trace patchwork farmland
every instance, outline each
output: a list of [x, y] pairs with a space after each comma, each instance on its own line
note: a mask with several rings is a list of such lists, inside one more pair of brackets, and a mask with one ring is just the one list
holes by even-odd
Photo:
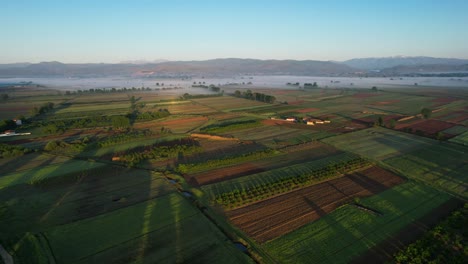
[[[389, 89], [304, 87], [269, 88], [230, 84], [221, 86], [223, 92], [217, 93], [201, 87], [196, 95], [170, 89], [95, 92], [89, 91], [61, 94], [51, 89], [36, 89], [32, 86], [16, 92], [12, 87], [2, 88], [12, 96], [1, 108], [1, 117], [12, 119], [25, 114], [22, 126], [6, 122], [0, 138], [0, 244], [16, 263], [316, 263], [382, 262], [392, 261], [395, 254], [466, 203], [468, 178], [466, 95], [454, 89], [440, 91], [422, 87], [393, 88]], [[242, 96], [248, 91], [271, 98], [269, 103]]]

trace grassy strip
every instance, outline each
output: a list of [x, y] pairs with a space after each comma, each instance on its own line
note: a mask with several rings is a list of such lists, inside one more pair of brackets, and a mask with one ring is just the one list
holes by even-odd
[[211, 125], [201, 128], [200, 131], [206, 133], [221, 133], [228, 132], [234, 130], [250, 128], [257, 127], [263, 125], [257, 120], [244, 120], [242, 121], [229, 121]]
[[5, 176], [0, 177], [0, 189], [12, 186], [18, 184], [36, 184], [50, 178], [66, 175], [77, 174], [82, 174], [86, 171], [92, 169], [104, 166], [105, 165], [101, 163], [91, 162], [80, 160], [71, 160], [63, 163], [46, 166], [16, 173], [9, 174]]

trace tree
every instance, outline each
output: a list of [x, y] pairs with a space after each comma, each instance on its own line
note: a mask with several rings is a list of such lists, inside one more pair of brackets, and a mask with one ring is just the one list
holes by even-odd
[[9, 97], [9, 95], [7, 94], [2, 94], [1, 97], [2, 100], [7, 100]]
[[370, 89], [373, 91], [377, 91], [378, 90], [376, 86], [374, 86]]
[[432, 113], [432, 111], [428, 108], [423, 108], [421, 111], [421, 115], [426, 119], [430, 118]]
[[379, 116], [377, 122], [377, 123], [379, 126], [383, 126], [384, 121], [383, 120], [382, 116]]
[[393, 118], [391, 121], [390, 119], [389, 127], [393, 129], [395, 126], [396, 122]]
[[235, 96], [237, 97], [241, 97], [241, 92], [238, 90], [237, 89], [234, 93]]
[[113, 128], [118, 129], [126, 129], [130, 127], [130, 120], [128, 117], [124, 116], [113, 116], [112, 119], [112, 124]]

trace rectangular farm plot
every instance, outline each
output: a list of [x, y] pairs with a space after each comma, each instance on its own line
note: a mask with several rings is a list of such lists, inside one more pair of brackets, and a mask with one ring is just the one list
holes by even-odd
[[[54, 226], [66, 224], [79, 220], [103, 214], [174, 192], [175, 188], [170, 184], [161, 175], [144, 170], [139, 170], [106, 165], [98, 168], [72, 175], [64, 173], [61, 177], [49, 178], [44, 182], [40, 182], [33, 185], [20, 184], [8, 188], [0, 189], [0, 206], [3, 210], [0, 219], [0, 233], [6, 236], [12, 234], [21, 234], [27, 232], [33, 232], [46, 229]], [[21, 194], [21, 201], [18, 200], [18, 194]]]
[[[266, 249], [278, 262], [285, 263], [349, 263], [354, 259], [385, 240], [393, 237], [401, 230], [424, 216], [431, 214], [433, 210], [450, 200], [451, 196], [415, 182], [406, 182], [378, 194], [360, 200], [360, 204], [380, 214], [375, 214], [350, 205], [343, 206], [329, 214], [292, 232], [268, 242], [264, 245]], [[395, 243], [399, 243], [398, 239]]]
[[431, 120], [426, 120], [405, 126], [400, 126], [403, 128], [410, 128], [414, 131], [421, 131], [423, 134], [428, 135], [434, 135], [438, 132], [448, 129], [454, 126], [455, 126], [455, 124], [433, 119], [429, 119]]
[[445, 142], [435, 144], [430, 146], [415, 150], [400, 156], [387, 159], [383, 161], [386, 165], [391, 167], [409, 178], [420, 180], [440, 189], [460, 195], [466, 199], [468, 196], [468, 154], [465, 147]]
[[437, 141], [387, 129], [379, 127], [375, 127], [341, 135], [324, 139], [323, 142], [330, 144], [342, 150], [349, 151], [374, 160], [380, 160], [394, 156], [400, 155], [406, 153], [415, 149], [437, 144]]
[[264, 103], [246, 99], [233, 97], [229, 96], [225, 96], [221, 97], [208, 98], [196, 99], [191, 100], [197, 103], [214, 109], [219, 111], [241, 109], [245, 108], [247, 109], [251, 107], [260, 107], [270, 105]]
[[206, 106], [196, 103], [190, 102], [186, 102], [188, 103], [183, 103], [164, 105], [159, 105], [159, 104], [152, 109], [160, 109], [158, 108], [166, 109], [172, 114], [204, 114], [216, 112], [216, 110], [210, 107]]
[[170, 130], [175, 133], [186, 133], [199, 127], [205, 124], [208, 120], [208, 118], [203, 116], [182, 116], [182, 117], [160, 120], [145, 122], [136, 123], [133, 127], [140, 129], [149, 129], [157, 132], [161, 131], [162, 126], [163, 127]]
[[87, 263], [91, 262], [102, 263], [122, 263], [132, 261], [150, 260], [154, 263], [163, 262], [191, 261], [210, 262], [215, 261], [218, 256], [230, 256], [229, 263], [241, 263], [248, 262], [247, 256], [235, 249], [234, 245], [226, 244], [224, 236], [196, 209], [178, 193], [174, 193], [165, 196], [92, 218], [57, 227], [45, 233], [58, 263]]
[[362, 171], [297, 190], [243, 207], [229, 211], [226, 213], [232, 223], [237, 226], [258, 242], [263, 243], [270, 240], [288, 233], [320, 218], [331, 212], [344, 203], [349, 201], [355, 197], [364, 197], [376, 194], [403, 182], [403, 179], [393, 174], [378, 167], [372, 167]]

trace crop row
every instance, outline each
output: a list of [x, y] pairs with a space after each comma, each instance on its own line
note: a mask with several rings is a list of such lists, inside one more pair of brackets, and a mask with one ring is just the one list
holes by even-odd
[[305, 171], [288, 175], [288, 177], [277, 178], [276, 181], [267, 182], [245, 188], [237, 189], [219, 194], [215, 196], [216, 202], [228, 208], [231, 208], [247, 204], [270, 197], [274, 195], [282, 193], [313, 184], [327, 179], [333, 177], [361, 168], [370, 164], [367, 160], [360, 157], [357, 157], [349, 160], [327, 165], [327, 166], [315, 168], [309, 171]]
[[246, 120], [242, 121], [229, 121], [218, 124], [214, 124], [200, 129], [200, 131], [207, 133], [221, 133], [238, 129], [252, 128], [253, 127], [261, 126], [261, 123], [257, 120]]
[[195, 163], [179, 164], [177, 167], [177, 171], [184, 174], [213, 169], [219, 167], [230, 165], [243, 162], [265, 158], [269, 157], [273, 155], [277, 154], [277, 151], [270, 149], [266, 149], [268, 150], [255, 151], [236, 156], [229, 156], [221, 159], [217, 159], [207, 160], [202, 163]]
[[144, 130], [142, 131], [135, 131], [127, 133], [118, 134], [110, 136], [98, 142], [98, 146], [101, 147], [105, 147], [136, 140], [136, 139], [143, 138], [149, 136], [153, 134], [150, 130]]
[[119, 156], [120, 161], [127, 163], [129, 166], [133, 166], [139, 163], [144, 160], [151, 159], [157, 160], [161, 160], [169, 158], [181, 157], [203, 151], [203, 148], [195, 144], [188, 143], [184, 144], [169, 146], [151, 146], [142, 151], [133, 151]]

